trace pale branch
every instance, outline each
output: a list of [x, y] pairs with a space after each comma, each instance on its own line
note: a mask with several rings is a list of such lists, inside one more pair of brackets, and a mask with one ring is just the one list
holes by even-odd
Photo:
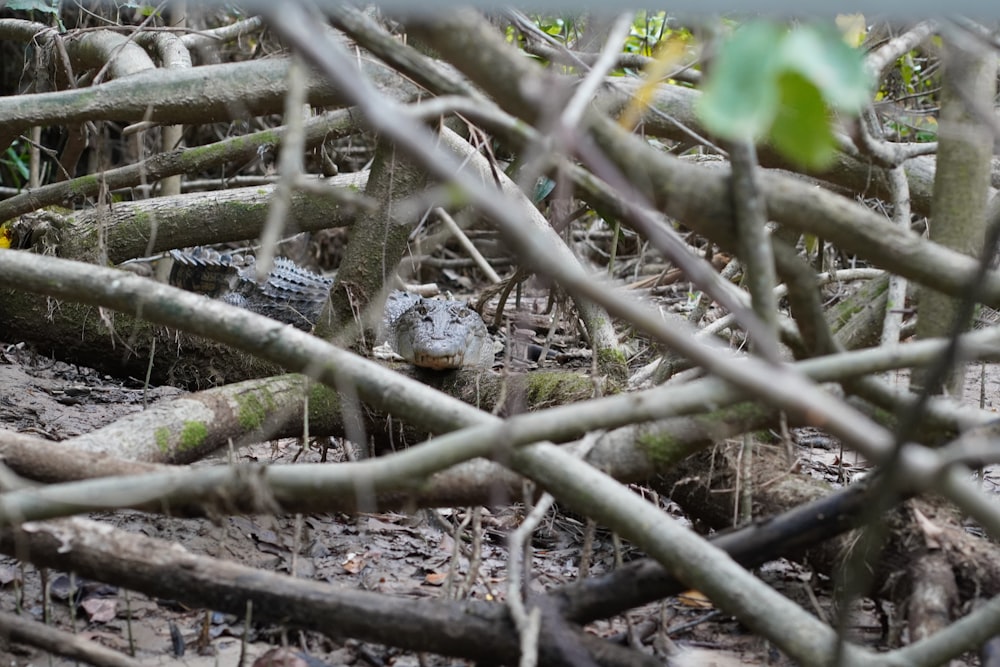
[[584, 111], [591, 102], [592, 97], [602, 86], [604, 78], [614, 66], [617, 59], [617, 53], [629, 35], [631, 30], [632, 15], [626, 12], [616, 17], [597, 61], [589, 71], [582, 77], [572, 94], [560, 116], [559, 122], [565, 130], [576, 130], [583, 119]]
[[162, 68], [168, 69], [189, 68], [193, 66], [191, 55], [188, 49], [183, 43], [180, 36], [168, 32], [151, 30], [140, 30], [133, 34], [134, 41], [141, 46], [153, 52], [159, 61]]
[[[58, 228], [56, 251], [62, 258], [92, 260], [101, 257], [112, 264], [175, 248], [256, 238], [266, 218], [275, 185], [265, 185], [208, 192], [197, 192], [116, 204], [112, 207], [98, 207], [81, 210], [51, 224]], [[325, 179], [320, 190], [298, 188], [292, 193], [289, 226], [296, 233], [351, 225], [358, 212], [370, 208], [373, 202], [356, 191], [366, 183], [368, 172], [358, 172]], [[32, 246], [46, 231], [45, 222], [57, 217], [50, 213], [42, 218], [42, 228], [32, 231]], [[31, 213], [22, 220], [32, 220]]]
[[867, 54], [865, 60], [865, 67], [870, 78], [874, 81], [880, 80], [888, 68], [892, 67], [898, 58], [917, 47], [931, 36], [937, 29], [938, 21], [922, 21], [903, 33], [888, 40]]
[[115, 80], [156, 69], [155, 65], [145, 51], [130, 39], [110, 30], [71, 31], [63, 34], [45, 24], [16, 19], [0, 19], [0, 39], [35, 44], [45, 49], [55, 49], [55, 40], [61, 40], [66, 53], [71, 59], [71, 65], [79, 70], [108, 66], [108, 72]]
[[293, 55], [288, 72], [288, 90], [284, 106], [284, 123], [285, 131], [277, 158], [277, 169], [279, 177], [271, 196], [266, 220], [259, 233], [260, 247], [256, 255], [255, 271], [257, 280], [264, 281], [272, 269], [278, 240], [284, 235], [291, 206], [291, 199], [295, 182], [304, 176], [305, 128], [303, 115], [307, 69], [303, 61]]
[[[433, 213], [441, 222], [447, 231], [459, 244], [472, 261], [475, 267], [493, 284], [504, 282], [465, 232], [449, 213], [440, 207], [435, 207]], [[424, 246], [425, 251], [430, 250]]]
[[[137, 163], [65, 181], [47, 184], [15, 195], [0, 202], [0, 222], [46, 206], [60, 205], [86, 197], [96, 197], [102, 188], [113, 190], [138, 186], [143, 183], [152, 183], [169, 176], [187, 173], [196, 173], [228, 163], [245, 163], [255, 159], [263, 150], [272, 150], [281, 144], [285, 131], [282, 127], [230, 138], [209, 145], [186, 148], [154, 155]], [[343, 136], [360, 130], [356, 119], [349, 108], [322, 114], [306, 121], [306, 145], [313, 148], [326, 140]], [[226, 180], [218, 179], [217, 189], [226, 188]]]
[[[25, 128], [35, 125], [62, 125], [107, 119], [157, 122], [167, 124], [192, 124], [197, 125], [281, 112], [287, 90], [287, 76], [289, 63], [288, 59], [262, 59], [245, 62], [202, 66], [184, 70], [150, 70], [88, 88], [55, 92], [19, 95], [0, 98], [0, 115], [11, 128]], [[350, 66], [362, 69], [366, 78], [376, 83], [391, 97], [398, 100], [412, 99], [417, 91], [386, 66], [367, 60], [359, 60]], [[345, 106], [342, 92], [311, 75], [307, 82], [307, 101], [314, 106]]]
[[[730, 143], [728, 147], [731, 164], [730, 189], [740, 257], [745, 266], [744, 281], [750, 293], [754, 311], [764, 325], [762, 334], [776, 339], [778, 334], [778, 301], [774, 291], [777, 281], [775, 263], [763, 200], [760, 191], [756, 150], [749, 140], [740, 139]], [[776, 344], [751, 340], [751, 347]]]
[[56, 443], [31, 435], [4, 430], [0, 430], [0, 453], [6, 466], [21, 477], [39, 482], [52, 483], [111, 476], [134, 475], [165, 470], [165, 466], [135, 461], [129, 461], [88, 451], [75, 450], [70, 441]]
[[195, 49], [204, 48], [237, 39], [246, 34], [262, 29], [264, 21], [258, 15], [213, 29], [194, 31], [189, 31], [180, 38], [182, 42], [188, 49]]
[[[905, 278], [895, 275], [890, 275], [885, 313], [880, 340], [882, 344], [899, 342], [903, 322], [907, 285]], [[893, 217], [893, 223], [902, 228], [908, 227], [911, 219], [911, 214], [909, 190], [904, 169], [901, 165], [888, 170], [887, 174], [892, 191]]]
[[359, 44], [410, 79], [438, 95], [451, 95], [465, 97], [483, 105], [493, 105], [490, 101], [448, 64], [431, 58], [392, 35], [357, 8], [346, 5], [332, 4], [325, 9], [336, 26]]

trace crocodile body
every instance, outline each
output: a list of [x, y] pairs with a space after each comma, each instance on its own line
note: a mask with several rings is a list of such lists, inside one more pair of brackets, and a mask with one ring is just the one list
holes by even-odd
[[257, 282], [255, 260], [251, 255], [241, 258], [203, 248], [196, 248], [190, 252], [172, 250], [170, 254], [174, 261], [169, 280], [172, 285], [203, 294], [292, 325], [306, 331], [311, 330], [319, 317], [328, 297], [332, 279], [313, 273], [284, 258], [276, 258], [271, 270], [262, 282]]
[[[262, 282], [257, 282], [255, 262], [252, 256], [241, 257], [204, 248], [196, 248], [189, 252], [174, 250], [169, 252], [174, 261], [169, 280], [172, 285], [203, 294], [309, 331], [318, 319], [329, 295], [333, 280], [309, 271], [285, 258], [276, 259], [270, 272]], [[493, 341], [481, 317], [464, 302], [427, 299], [411, 293], [397, 290], [391, 293], [386, 304], [379, 333], [379, 340], [386, 342], [402, 357], [416, 366], [440, 370], [467, 367], [490, 367], [494, 360]]]

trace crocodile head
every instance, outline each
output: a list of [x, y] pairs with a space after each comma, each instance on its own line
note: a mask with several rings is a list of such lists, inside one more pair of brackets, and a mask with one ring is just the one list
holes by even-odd
[[409, 362], [421, 367], [442, 370], [473, 366], [491, 366], [493, 358], [493, 342], [481, 317], [465, 303], [433, 300], [417, 298], [411, 306], [398, 316], [392, 326], [393, 332], [391, 342], [397, 353]]

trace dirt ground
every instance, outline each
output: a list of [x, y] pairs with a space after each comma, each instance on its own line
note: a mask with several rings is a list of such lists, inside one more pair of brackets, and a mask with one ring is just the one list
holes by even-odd
[[[404, 514], [320, 515], [297, 517], [231, 517], [218, 521], [175, 519], [129, 511], [92, 516], [122, 529], [180, 543], [190, 551], [299, 577], [404, 596], [433, 597], [447, 595], [452, 562], [456, 555], [454, 531], [465, 511], [439, 510]], [[273, 626], [253, 626], [245, 640], [243, 619], [181, 606], [169, 600], [153, 599], [106, 584], [76, 580], [67, 573], [42, 572], [6, 557], [0, 559], [0, 609], [42, 621], [47, 605], [51, 624], [127, 653], [131, 639], [137, 660], [150, 665], [248, 665], [274, 647], [289, 646], [324, 664], [463, 664], [455, 660], [415, 655], [352, 641], [343, 642]], [[144, 388], [140, 379], [120, 381], [91, 370], [35, 356], [18, 344], [0, 346], [0, 427], [60, 440], [96, 429], [150, 403], [178, 396], [182, 391], [171, 387]], [[790, 664], [771, 647], [697, 597], [679, 597], [637, 609], [626, 616], [592, 624], [587, 630], [603, 637], [637, 638], [659, 656], [672, 655], [671, 665]], [[555, 512], [535, 536], [534, 585], [544, 590], [573, 580], [577, 574], [583, 533], [581, 522]], [[511, 507], [491, 512], [484, 510], [482, 564], [468, 595], [480, 599], [504, 599], [506, 582], [506, 534], [520, 519], [522, 507]], [[828, 608], [830, 601], [826, 585], [793, 563], [781, 561], [764, 566], [759, 575], [807, 608]], [[839, 446], [824, 435], [803, 430], [797, 434], [802, 456], [812, 473], [829, 477], [844, 472]], [[261, 443], [239, 453], [246, 460], [286, 463], [319, 460], [319, 451], [302, 451], [298, 440]], [[970, 368], [966, 401], [979, 404], [981, 381], [987, 397], [984, 407], [995, 411], [1000, 377], [997, 367]], [[0, 644], [0, 665], [67, 664], [66, 660], [23, 645]], [[871, 601], [863, 601], [855, 612], [852, 635], [875, 648], [882, 642], [880, 621]], [[611, 535], [599, 529], [590, 570], [596, 574], [613, 569], [616, 555]], [[469, 565], [468, 554], [459, 548], [457, 576], [464, 579]], [[983, 476], [988, 490], [995, 492], [999, 477], [993, 468]], [[626, 561], [642, 555], [625, 545], [620, 556]], [[222, 453], [201, 465], [225, 465], [227, 455]], [[862, 461], [847, 460], [849, 470], [863, 470]]]

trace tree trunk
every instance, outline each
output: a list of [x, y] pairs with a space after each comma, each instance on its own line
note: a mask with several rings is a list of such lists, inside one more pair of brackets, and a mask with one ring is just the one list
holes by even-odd
[[[997, 61], [993, 50], [981, 46], [974, 40], [960, 41], [955, 37], [945, 40], [945, 52], [938, 154], [930, 228], [930, 240], [976, 258], [981, 254], [985, 225], [985, 213], [990, 182], [990, 164], [994, 142], [993, 132], [981, 116], [985, 113], [992, 114], [996, 83]], [[950, 296], [926, 287], [921, 292], [917, 329], [918, 338], [949, 336], [957, 328], [968, 330], [970, 320], [958, 322], [963, 297]], [[946, 388], [953, 395], [961, 395], [964, 365], [957, 365], [942, 381], [930, 377], [928, 371], [915, 369], [911, 378], [911, 389], [940, 393]]]

